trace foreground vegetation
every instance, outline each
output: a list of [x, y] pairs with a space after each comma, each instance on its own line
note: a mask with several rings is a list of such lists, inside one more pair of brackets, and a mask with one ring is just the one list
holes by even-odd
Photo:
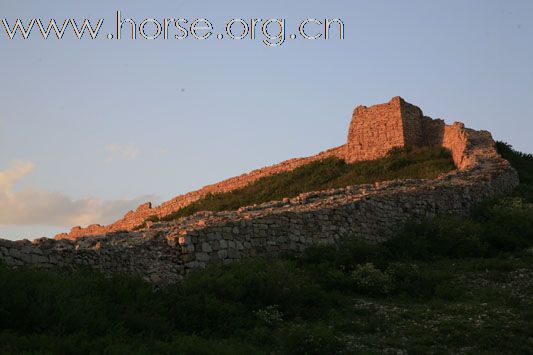
[[278, 260], [251, 260], [228, 266], [214, 266], [193, 274], [179, 285], [157, 290], [139, 280], [123, 276], [108, 279], [88, 270], [73, 273], [0, 268], [0, 353], [76, 354], [97, 353], [120, 354], [311, 354], [452, 353], [531, 354], [533, 325], [533, 206], [530, 199], [533, 173], [533, 157], [516, 153], [509, 146], [499, 145], [519, 170], [522, 184], [513, 197], [493, 201], [481, 207], [469, 218], [445, 217], [409, 226], [395, 239], [377, 246], [367, 245], [346, 237], [340, 248], [318, 247]]
[[[454, 163], [448, 150], [438, 147], [403, 149], [393, 150], [387, 157], [377, 160], [347, 164], [343, 160], [333, 157], [307, 164], [289, 172], [285, 172], [262, 178], [241, 189], [223, 193], [209, 195], [163, 218], [165, 220], [170, 220], [191, 215], [199, 211], [214, 211], [235, 210], [241, 207], [245, 206], [294, 197], [301, 193], [344, 187], [351, 185], [406, 178], [421, 179], [433, 179], [443, 173], [454, 169]], [[156, 221], [157, 217], [151, 220]]]

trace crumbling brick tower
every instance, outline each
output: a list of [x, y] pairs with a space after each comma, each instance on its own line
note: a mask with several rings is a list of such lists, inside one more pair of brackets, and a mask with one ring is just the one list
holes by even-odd
[[400, 97], [394, 97], [388, 103], [376, 105], [371, 107], [359, 106], [354, 110], [349, 130], [347, 144], [345, 154], [345, 160], [349, 163], [358, 161], [378, 159], [386, 155], [393, 148], [398, 147], [421, 146], [426, 144], [423, 132], [423, 113], [419, 108], [406, 102]]

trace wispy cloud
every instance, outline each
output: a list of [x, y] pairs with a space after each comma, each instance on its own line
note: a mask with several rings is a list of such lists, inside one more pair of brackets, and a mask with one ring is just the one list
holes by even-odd
[[7, 196], [12, 196], [12, 189], [16, 182], [31, 172], [34, 168], [34, 164], [30, 162], [18, 161], [13, 161], [7, 171], [0, 171], [0, 193]]
[[93, 223], [108, 224], [121, 217], [128, 211], [134, 209], [140, 204], [147, 201], [154, 200], [154, 196], [140, 196], [134, 199], [112, 200], [105, 200], [90, 197], [79, 199], [74, 199], [62, 193], [49, 191], [42, 188], [26, 186], [19, 190], [15, 189], [15, 185], [19, 183], [23, 178], [34, 170], [34, 163], [15, 160], [6, 170], [0, 172], [0, 225], [38, 225], [61, 226], [87, 225]]
[[108, 157], [105, 161], [110, 162], [118, 158], [120, 159], [131, 160], [135, 159], [139, 153], [139, 149], [132, 144], [122, 145], [124, 144], [111, 144], [107, 146]]

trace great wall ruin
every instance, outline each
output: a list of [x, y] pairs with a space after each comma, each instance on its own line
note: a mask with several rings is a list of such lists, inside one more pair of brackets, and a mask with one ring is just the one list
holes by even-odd
[[[175, 198], [154, 208], [148, 203], [127, 214], [120, 220], [108, 226], [93, 225], [86, 228], [76, 227], [68, 233], [58, 235], [55, 239], [44, 239], [17, 241], [0, 240], [0, 260], [9, 266], [30, 265], [40, 268], [90, 266], [106, 273], [122, 272], [137, 275], [153, 283], [170, 283], [178, 281], [192, 269], [204, 267], [211, 263], [229, 263], [246, 258], [260, 255], [275, 256], [288, 251], [300, 251], [309, 246], [320, 244], [336, 244], [342, 236], [349, 235], [374, 243], [389, 239], [409, 220], [419, 220], [445, 214], [464, 215], [481, 202], [490, 198], [510, 193], [518, 184], [518, 175], [506, 160], [497, 153], [494, 142], [489, 132], [472, 130], [457, 122], [451, 125], [425, 116], [419, 108], [396, 96], [390, 102], [370, 107], [360, 106], [355, 109], [350, 126], [347, 143], [311, 157], [292, 159], [273, 166], [256, 170]], [[229, 191], [243, 187], [263, 177], [294, 169], [310, 162], [333, 156], [343, 159], [349, 163], [383, 157], [393, 148], [408, 146], [441, 146], [451, 151], [456, 169], [433, 180], [400, 180], [306, 193], [290, 198], [223, 212], [201, 212], [169, 222], [146, 222], [153, 217], [164, 217], [208, 194]]]

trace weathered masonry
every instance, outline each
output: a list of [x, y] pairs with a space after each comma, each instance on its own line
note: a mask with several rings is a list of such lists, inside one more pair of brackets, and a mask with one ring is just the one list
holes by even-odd
[[[258, 255], [276, 255], [289, 250], [300, 251], [311, 245], [336, 243], [341, 236], [349, 234], [371, 242], [378, 242], [388, 239], [409, 219], [417, 220], [443, 214], [464, 215], [483, 200], [511, 192], [518, 183], [517, 173], [496, 151], [494, 142], [489, 132], [469, 130], [461, 123], [447, 125], [441, 120], [434, 120], [425, 116], [419, 108], [396, 96], [390, 102], [370, 107], [359, 106], [354, 111], [346, 144], [311, 157], [292, 159], [279, 164], [250, 172], [175, 198], [154, 208], [148, 203], [129, 213], [122, 219], [108, 226], [93, 225], [87, 228], [75, 227], [69, 233], [56, 236], [56, 240], [45, 239], [11, 242], [0, 239], [0, 260], [9, 265], [31, 265], [42, 267], [89, 265], [106, 273], [119, 272], [135, 274], [155, 283], [169, 283], [178, 281], [191, 269], [205, 266], [210, 263], [227, 263]], [[295, 197], [225, 212], [203, 212], [171, 222], [148, 223], [146, 228], [134, 230], [152, 216], [163, 217], [197, 200], [208, 193], [224, 192], [243, 187], [262, 177], [290, 170], [313, 161], [333, 156], [352, 162], [383, 157], [392, 147], [427, 146], [443, 146], [451, 151], [457, 169], [434, 180], [402, 180], [307, 193]]]

